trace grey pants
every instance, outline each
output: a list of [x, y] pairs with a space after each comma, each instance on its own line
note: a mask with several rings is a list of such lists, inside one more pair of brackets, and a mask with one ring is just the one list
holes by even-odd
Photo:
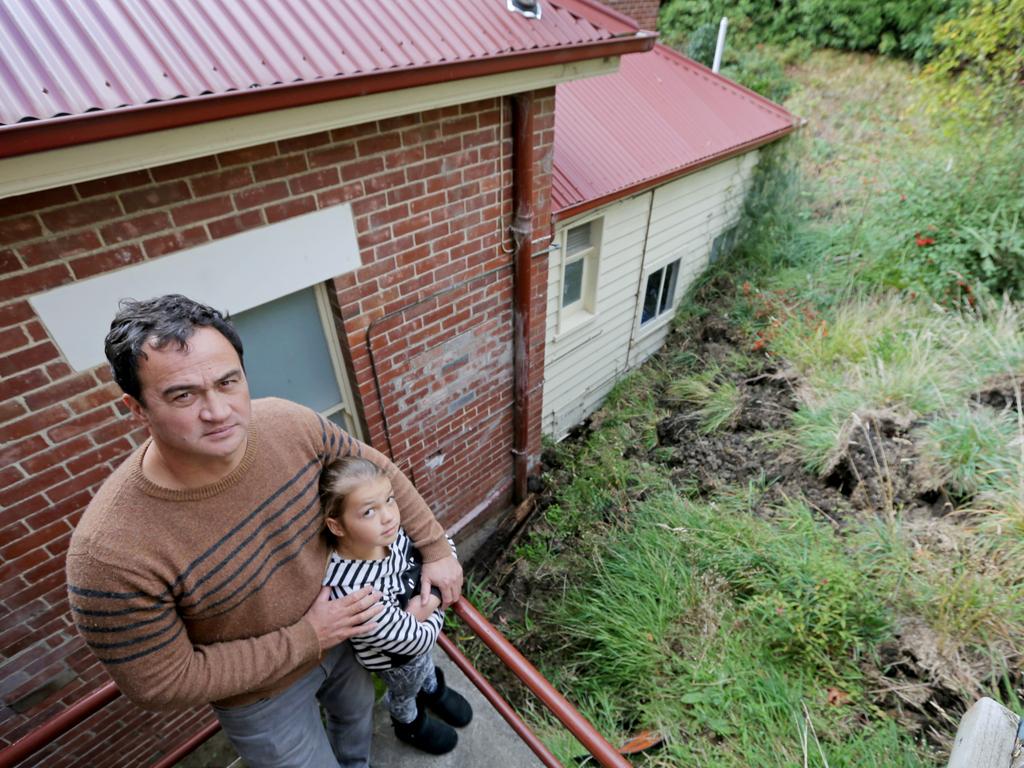
[[429, 693], [436, 689], [435, 668], [431, 650], [412, 659], [402, 666], [378, 672], [388, 688], [383, 700], [392, 716], [400, 722], [409, 723], [415, 719], [417, 713], [416, 698], [421, 689]]
[[[357, 663], [349, 643], [345, 642], [331, 649], [311, 672], [274, 697], [236, 708], [213, 707], [225, 733], [238, 753], [251, 768], [367, 768], [371, 744], [374, 689], [370, 674]], [[326, 712], [326, 733], [320, 712], [321, 704]]]

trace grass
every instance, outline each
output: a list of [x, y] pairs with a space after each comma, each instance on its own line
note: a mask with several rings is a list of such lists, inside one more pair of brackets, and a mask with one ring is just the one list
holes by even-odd
[[[939, 246], [916, 246], [914, 233], [958, 228], [943, 254], [967, 254], [961, 266], [982, 265], [978, 243], [1006, 235], [1010, 254], [1021, 225], [1013, 212], [1024, 159], [995, 128], [970, 138], [991, 151], [983, 168], [976, 149], [950, 137], [923, 116], [912, 70], [902, 63], [858, 55], [818, 52], [790, 71], [798, 85], [789, 107], [813, 120], [800, 137], [764, 155], [737, 249], [718, 274], [708, 274], [677, 320], [685, 325], [712, 311], [727, 317], [747, 346], [709, 366], [684, 343], [673, 345], [617, 386], [579, 441], [548, 447], [550, 506], [516, 551], [518, 576], [537, 586], [518, 619], [510, 618], [501, 626], [611, 741], [622, 741], [644, 728], [658, 729], [667, 739], [664, 749], [636, 758], [641, 766], [942, 766], [958, 713], [929, 709], [926, 725], [916, 728], [898, 674], [886, 659], [912, 641], [919, 678], [905, 681], [904, 688], [932, 686], [966, 703], [983, 693], [1020, 708], [1024, 620], [1024, 412], [981, 405], [977, 394], [993, 387], [1020, 387], [1024, 367], [1024, 318], [1016, 301], [986, 289], [981, 266], [968, 285], [950, 294], [946, 271], [928, 262]], [[901, 424], [914, 446], [916, 482], [953, 502], [956, 512], [939, 516], [894, 504], [835, 523], [799, 498], [766, 499], [774, 478], [704, 494], [672, 468], [672, 449], [658, 444], [657, 424], [674, 410], [692, 413], [708, 438], [734, 427], [745, 401], [741, 382], [761, 361], [790, 370], [800, 404], [788, 427], [766, 436], [781, 451], [794, 451], [811, 472], [827, 475], [850, 440], [863, 440], [870, 414], [886, 413]], [[569, 765], [582, 749], [543, 713], [527, 707], [527, 716], [563, 762]], [[950, 183], [949, 157], [960, 174]], [[484, 589], [477, 599], [498, 602]]]

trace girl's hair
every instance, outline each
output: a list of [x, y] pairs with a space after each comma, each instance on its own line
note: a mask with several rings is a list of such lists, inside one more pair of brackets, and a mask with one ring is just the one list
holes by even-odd
[[385, 470], [367, 459], [349, 456], [336, 459], [328, 464], [322, 472], [320, 484], [320, 494], [324, 519], [323, 526], [329, 542], [333, 545], [337, 544], [336, 538], [326, 526], [326, 519], [338, 519], [342, 515], [345, 498], [360, 485], [386, 476]]

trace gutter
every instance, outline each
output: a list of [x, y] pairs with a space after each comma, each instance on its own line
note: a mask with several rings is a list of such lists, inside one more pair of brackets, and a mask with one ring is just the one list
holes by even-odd
[[803, 123], [794, 123], [765, 135], [731, 148], [725, 152], [710, 156], [690, 165], [674, 169], [658, 176], [641, 180], [597, 198], [582, 201], [552, 213], [552, 224], [568, 219], [603, 206], [628, 196], [632, 196], [690, 174], [778, 140], [802, 127]]
[[275, 85], [221, 94], [185, 98], [123, 108], [12, 124], [0, 127], [0, 159], [76, 145], [265, 112], [513, 71], [648, 51], [658, 38], [652, 33], [640, 33], [594, 42], [579, 43], [552, 49], [509, 53], [451, 63], [429, 65], [395, 71], [374, 72], [336, 78]]

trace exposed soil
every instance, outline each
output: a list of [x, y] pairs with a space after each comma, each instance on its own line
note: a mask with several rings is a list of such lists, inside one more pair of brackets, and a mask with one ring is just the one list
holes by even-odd
[[[725, 373], [740, 392], [740, 407], [728, 424], [708, 434], [694, 410], [664, 397], [659, 404], [669, 413], [657, 424], [658, 445], [649, 451], [634, 446], [627, 453], [646, 453], [645, 460], [662, 463], [682, 493], [708, 497], [729, 487], [756, 485], [764, 490], [754, 509], [769, 518], [782, 502], [798, 499], [841, 531], [854, 516], [900, 513], [928, 528], [923, 535], [940, 538], [953, 504], [920, 467], [913, 437], [918, 424], [893, 411], [877, 410], [852, 414], [822, 474], [812, 473], [780, 435], [801, 405], [798, 376], [782, 362], [764, 355], [752, 369]], [[880, 659], [863, 664], [867, 679], [874, 682], [876, 704], [892, 714], [910, 730], [937, 744], [949, 744], [959, 719], [989, 673], [982, 663], [944, 646], [936, 633], [919, 619], [899, 618], [894, 638], [880, 648]], [[502, 596], [493, 618], [499, 626], [511, 621], [522, 624], [529, 610], [536, 610], [562, 590], [561, 577], [554, 579], [529, 570], [506, 555], [472, 562], [471, 572], [489, 577], [491, 587]], [[712, 313], [673, 333], [661, 354], [665, 359], [684, 352], [705, 364], [717, 363], [727, 371], [737, 349], [749, 348], [749, 340], [740, 338], [727, 319]], [[974, 396], [977, 402], [996, 408], [1015, 407], [1020, 384], [1002, 378]], [[516, 704], [526, 700], [523, 690], [500, 668], [489, 669]], [[552, 649], [541, 647], [545, 640], [530, 632], [522, 650], [528, 656], [551, 656]], [[601, 422], [600, 412], [570, 435], [569, 440], [580, 440]], [[537, 497], [536, 509], [543, 511], [554, 499], [543, 491]], [[549, 542], [553, 549], [575, 546], [575, 542]], [[557, 465], [546, 469], [557, 474]]]

